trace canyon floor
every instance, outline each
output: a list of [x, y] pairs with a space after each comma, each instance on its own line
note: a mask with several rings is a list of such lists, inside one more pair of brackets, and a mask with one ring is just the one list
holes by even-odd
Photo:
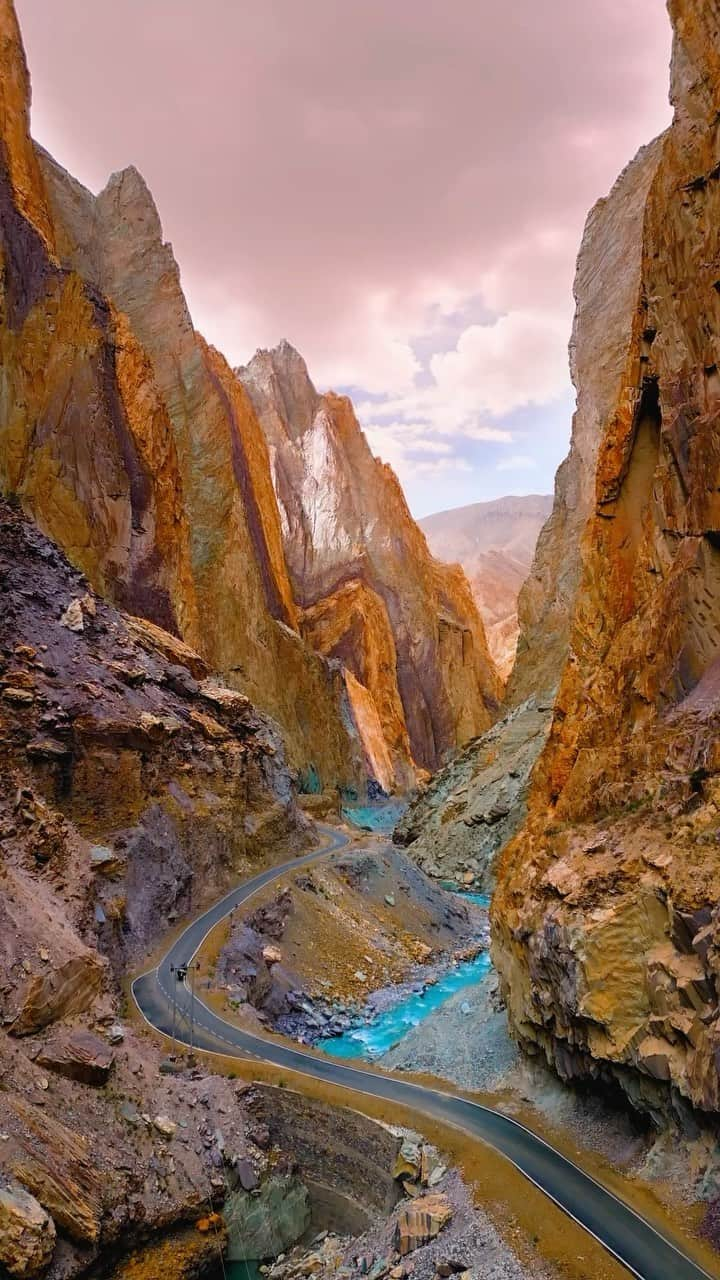
[[[468, 930], [476, 929], [475, 945], [484, 945], [483, 910], [433, 885], [385, 840], [364, 836], [334, 862], [285, 876], [280, 884], [264, 890], [215, 931], [203, 953], [199, 989], [207, 988], [203, 998], [229, 1021], [290, 1041], [310, 1042], [336, 1021], [337, 1001], [351, 993], [342, 1013], [360, 1022], [363, 1016], [382, 1017], [393, 977], [401, 996], [407, 989], [407, 974], [417, 978], [417, 949], [429, 946], [422, 935], [441, 932], [436, 905], [443, 903], [444, 926], [453, 925], [433, 957], [442, 964], [450, 941], [452, 958], [468, 948]], [[713, 1268], [712, 1254], [697, 1242], [718, 1177], [714, 1143], [709, 1136], [679, 1142], [658, 1136], [617, 1097], [567, 1088], [539, 1063], [521, 1055], [509, 1035], [493, 972], [483, 980], [448, 1000], [407, 1033], [377, 1064], [394, 1073], [413, 1076], [420, 1082], [445, 1081], [520, 1120], [605, 1183], [675, 1238], [696, 1237], [689, 1245]], [[267, 969], [279, 971], [274, 981], [260, 980], [260, 1010], [230, 997], [238, 978], [238, 963], [263, 956]], [[313, 1274], [327, 1274], [360, 1245], [333, 1239], [324, 1244], [319, 1261], [310, 1249]], [[290, 976], [291, 1009], [305, 1006], [310, 1018], [282, 1021]], [[296, 1253], [280, 1275], [300, 1274], [306, 1255]], [[423, 889], [420, 908], [409, 891], [408, 878]], [[481, 1269], [477, 1275], [516, 1275], [515, 1271]], [[359, 935], [364, 940], [348, 950], [348, 934]], [[431, 962], [426, 976], [431, 984], [437, 979]], [[373, 1002], [373, 983], [385, 1000]], [[458, 922], [464, 946], [458, 952]], [[362, 959], [367, 971], [352, 970]]]

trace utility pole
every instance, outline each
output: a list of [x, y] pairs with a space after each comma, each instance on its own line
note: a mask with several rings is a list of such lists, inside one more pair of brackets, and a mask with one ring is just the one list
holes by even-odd
[[[176, 981], [184, 983], [187, 976], [188, 966], [178, 966], [174, 971]], [[192, 1004], [191, 1006], [191, 1045], [192, 1043]]]
[[175, 1057], [177, 1052], [176, 1039], [176, 993], [175, 986], [177, 979], [176, 975], [177, 971], [175, 965], [170, 965], [170, 970], [172, 977], [171, 987], [172, 995], [172, 1036], [173, 1058]]
[[190, 963], [186, 968], [183, 976], [186, 977], [189, 970], [190, 984], [190, 1042], [191, 1054], [194, 1049], [194, 1015], [195, 993], [195, 974], [199, 966], [199, 962], [194, 963]]

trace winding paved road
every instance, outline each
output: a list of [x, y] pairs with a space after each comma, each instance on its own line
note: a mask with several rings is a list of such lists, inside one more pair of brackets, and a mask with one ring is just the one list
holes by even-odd
[[328, 857], [350, 843], [348, 837], [328, 827], [321, 828], [330, 841], [322, 849], [263, 872], [233, 890], [194, 920], [177, 939], [156, 968], [136, 979], [132, 985], [133, 996], [147, 1023], [167, 1036], [173, 1035], [173, 1003], [169, 993], [175, 985], [178, 1039], [189, 1045], [191, 1010], [194, 1046], [205, 1051], [259, 1059], [362, 1093], [395, 1102], [474, 1135], [497, 1150], [569, 1216], [581, 1225], [635, 1276], [648, 1280], [718, 1280], [683, 1253], [631, 1208], [541, 1138], [511, 1118], [481, 1104], [369, 1069], [360, 1070], [330, 1057], [319, 1057], [243, 1030], [225, 1021], [191, 992], [186, 982], [176, 980], [176, 970], [190, 964], [212, 928], [260, 889], [284, 874]]

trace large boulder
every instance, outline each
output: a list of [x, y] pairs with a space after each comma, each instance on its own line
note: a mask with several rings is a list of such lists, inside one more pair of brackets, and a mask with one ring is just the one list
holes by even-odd
[[53, 1220], [36, 1199], [15, 1182], [0, 1186], [0, 1266], [12, 1277], [37, 1277], [49, 1265], [55, 1245], [56, 1234]]
[[59, 1034], [51, 1039], [44, 1047], [36, 1059], [37, 1064], [66, 1077], [90, 1085], [102, 1085], [107, 1081], [114, 1062], [114, 1055], [109, 1045], [104, 1041], [84, 1030], [77, 1030]]
[[395, 1236], [395, 1246], [400, 1255], [404, 1256], [435, 1239], [452, 1218], [453, 1209], [448, 1199], [444, 1194], [436, 1192], [417, 1198], [402, 1209], [397, 1220]]
[[311, 1213], [307, 1188], [297, 1177], [273, 1177], [267, 1179], [258, 1190], [251, 1193], [240, 1189], [229, 1196], [224, 1206], [223, 1215], [228, 1228], [228, 1259], [233, 1262], [276, 1256], [297, 1243], [303, 1236], [310, 1224]]

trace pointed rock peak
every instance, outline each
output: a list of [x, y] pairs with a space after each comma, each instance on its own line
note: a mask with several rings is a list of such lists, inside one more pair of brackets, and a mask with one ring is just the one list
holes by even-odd
[[162, 229], [160, 217], [151, 191], [143, 176], [134, 165], [130, 165], [111, 175], [105, 187], [98, 197], [98, 204], [103, 211], [111, 208], [122, 217], [129, 218], [136, 224], [144, 223], [148, 233], [162, 240]]
[[34, 229], [44, 243], [45, 248], [54, 258], [55, 242], [54, 232], [36, 156], [30, 134], [30, 111], [31, 91], [30, 80], [24, 49], [13, 0], [0, 0], [0, 148], [3, 164], [3, 185], [9, 187], [9, 197], [17, 211]]
[[320, 398], [310, 378], [305, 360], [287, 340], [283, 339], [273, 349], [259, 349], [247, 366], [236, 369], [237, 376], [247, 389], [259, 414], [274, 410], [284, 421], [288, 434], [295, 436], [300, 435], [309, 429], [316, 413]]

